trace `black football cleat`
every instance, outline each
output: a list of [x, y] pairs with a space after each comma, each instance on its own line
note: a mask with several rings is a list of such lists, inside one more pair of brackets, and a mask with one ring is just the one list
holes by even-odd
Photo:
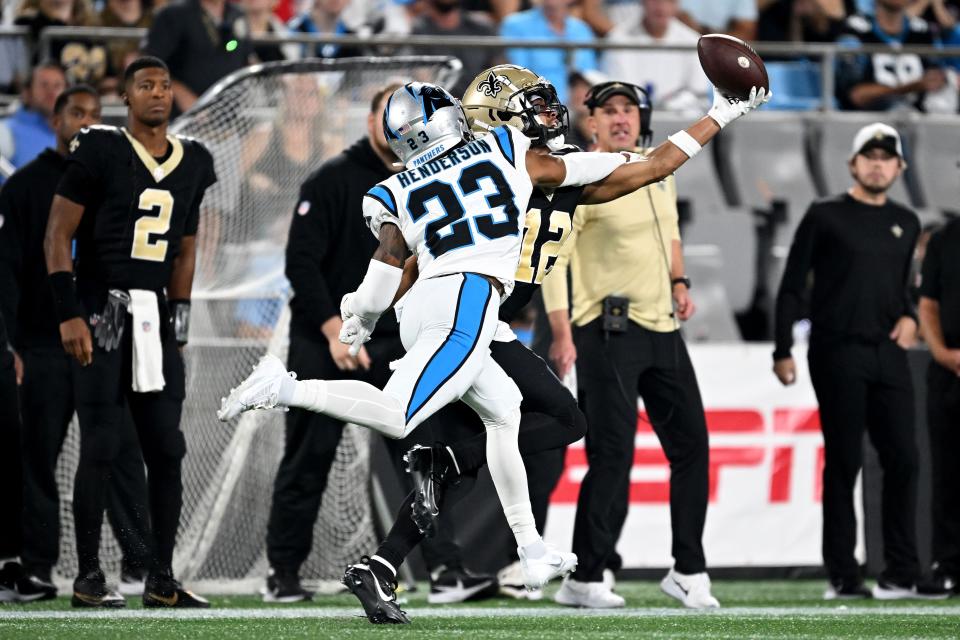
[[56, 598], [57, 589], [53, 584], [42, 581], [28, 574], [18, 562], [11, 561], [5, 563], [0, 571], [0, 602], [26, 603]]
[[71, 600], [71, 606], [78, 608], [124, 608], [126, 603], [122, 595], [107, 586], [104, 575], [100, 569], [74, 579], [73, 588], [73, 594]]
[[359, 600], [369, 621], [374, 624], [410, 624], [405, 612], [400, 609], [397, 603], [395, 591], [397, 583], [381, 580], [374, 574], [369, 565], [370, 559], [364, 556], [360, 563], [348, 566], [341, 581]]
[[475, 574], [459, 566], [446, 567], [442, 566], [431, 575], [428, 603], [433, 604], [448, 604], [487, 599], [497, 595], [499, 591], [499, 586], [496, 576]]
[[412, 507], [411, 517], [418, 528], [426, 537], [434, 537], [439, 525], [439, 517], [446, 486], [457, 473], [450, 454], [441, 443], [431, 447], [416, 445], [403, 456], [408, 471], [413, 477], [416, 491]]
[[266, 581], [266, 587], [262, 598], [264, 603], [292, 603], [312, 600], [313, 592], [304, 588], [301, 584], [299, 577], [296, 572], [278, 570], [271, 568]]
[[171, 572], [167, 571], [159, 574], [151, 574], [147, 579], [142, 597], [143, 607], [148, 608], [210, 608], [210, 603], [206, 599], [185, 589], [173, 577]]

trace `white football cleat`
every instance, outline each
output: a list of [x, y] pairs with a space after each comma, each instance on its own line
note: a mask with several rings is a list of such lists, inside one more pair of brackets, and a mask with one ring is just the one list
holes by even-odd
[[219, 420], [226, 422], [243, 412], [253, 409], [273, 408], [277, 406], [280, 387], [283, 380], [287, 376], [295, 378], [295, 374], [287, 371], [281, 360], [275, 356], [269, 353], [262, 357], [249, 376], [235, 388], [231, 390], [229, 396], [221, 401], [221, 408], [217, 413]]
[[546, 551], [542, 557], [534, 559], [526, 557], [522, 547], [517, 548], [525, 586], [529, 589], [542, 589], [550, 580], [567, 574], [576, 569], [578, 559], [575, 553], [562, 552], [551, 545], [545, 545]]
[[537, 601], [543, 599], [543, 593], [542, 589], [528, 589], [524, 583], [524, 578], [520, 561], [518, 560], [506, 566], [497, 573], [497, 578], [499, 586], [499, 591], [501, 595], [517, 599], [524, 599], [532, 601]]
[[689, 575], [680, 573], [672, 568], [660, 583], [661, 590], [668, 595], [678, 600], [687, 608], [696, 609], [719, 608], [721, 603], [711, 594], [711, 584], [708, 574], [704, 572]]
[[582, 582], [567, 578], [562, 584], [559, 590], [554, 597], [555, 602], [562, 605], [576, 607], [604, 609], [613, 608], [623, 608], [625, 604], [625, 599], [608, 588], [604, 582]]

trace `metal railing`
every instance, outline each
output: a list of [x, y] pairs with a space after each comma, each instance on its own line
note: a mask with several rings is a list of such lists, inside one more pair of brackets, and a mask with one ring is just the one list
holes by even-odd
[[[559, 49], [566, 52], [568, 66], [572, 66], [572, 53], [579, 49], [642, 51], [696, 52], [696, 45], [668, 45], [616, 42], [600, 39], [584, 42], [569, 42], [538, 39], [511, 39], [494, 36], [452, 36], [378, 35], [373, 36], [306, 34], [295, 34], [258, 36], [250, 39], [255, 44], [273, 44], [334, 45], [388, 50], [393, 49], [437, 49], [466, 47], [489, 49], [523, 48], [542, 49]], [[834, 82], [834, 68], [839, 55], [889, 53], [892, 47], [882, 44], [863, 44], [855, 47], [830, 43], [754, 42], [753, 46], [761, 56], [816, 60], [820, 66], [821, 110], [833, 110]], [[142, 41], [148, 32], [145, 28], [71, 27], [49, 27], [42, 30], [37, 47], [43, 58], [49, 57], [54, 42], [74, 38], [82, 38], [109, 41], [115, 40]], [[933, 58], [960, 57], [960, 47], [912, 46], [896, 48], [898, 54], [911, 53]], [[28, 36], [28, 31], [23, 28], [0, 28], [0, 36]]]

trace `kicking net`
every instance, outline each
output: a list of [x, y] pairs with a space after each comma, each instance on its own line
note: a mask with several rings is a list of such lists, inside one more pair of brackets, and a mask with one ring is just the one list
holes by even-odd
[[[459, 61], [446, 57], [413, 56], [271, 63], [249, 67], [221, 81], [171, 127], [173, 132], [201, 140], [213, 154], [219, 181], [206, 192], [202, 209], [189, 344], [186, 349], [187, 393], [181, 424], [188, 446], [183, 465], [183, 511], [173, 567], [180, 578], [221, 592], [261, 587], [267, 568], [265, 541], [275, 475], [283, 452], [285, 414], [279, 411], [251, 411], [229, 425], [218, 422], [215, 413], [220, 401], [268, 350], [286, 361], [289, 324], [289, 285], [284, 275], [284, 252], [290, 221], [295, 213], [300, 184], [321, 164], [367, 134], [367, 117], [373, 95], [389, 82], [415, 80], [450, 84], [459, 73]], [[345, 566], [376, 546], [369, 486], [369, 431], [351, 425], [344, 430], [327, 483], [315, 527], [312, 551], [300, 571], [307, 580], [338, 580]], [[61, 499], [61, 558], [56, 570], [60, 579], [74, 578], [77, 568], [72, 512], [72, 483], [80, 446], [76, 426], [72, 425], [57, 470]], [[107, 575], [120, 573], [120, 549], [105, 518], [100, 556]]]

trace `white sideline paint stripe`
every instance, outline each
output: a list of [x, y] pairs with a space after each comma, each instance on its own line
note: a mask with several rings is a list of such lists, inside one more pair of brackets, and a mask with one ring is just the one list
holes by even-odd
[[[960, 606], [900, 607], [877, 608], [861, 607], [788, 607], [774, 608], [752, 607], [697, 611], [669, 608], [644, 608], [608, 610], [595, 610], [568, 608], [469, 608], [465, 607], [409, 608], [410, 618], [478, 618], [533, 617], [546, 618], [569, 617], [590, 617], [643, 618], [700, 616], [742, 618], [748, 617], [765, 618], [788, 616], [811, 617], [902, 616], [923, 616], [960, 615]], [[362, 608], [268, 608], [238, 609], [122, 610], [56, 611], [0, 610], [0, 621], [50, 620], [169, 619], [322, 619], [363, 617]]]

